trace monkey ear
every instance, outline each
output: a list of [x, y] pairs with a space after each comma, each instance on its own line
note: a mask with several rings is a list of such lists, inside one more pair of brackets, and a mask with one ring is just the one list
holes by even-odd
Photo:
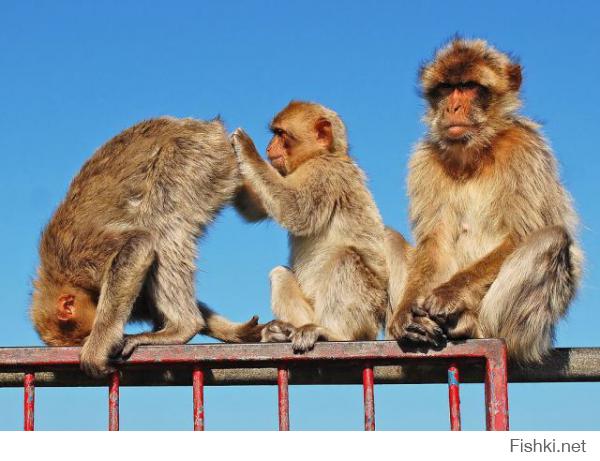
[[333, 142], [333, 136], [331, 122], [324, 118], [319, 118], [315, 124], [315, 131], [317, 135], [317, 141], [324, 146], [329, 149]]
[[74, 317], [75, 313], [75, 296], [71, 294], [64, 294], [59, 297], [57, 301], [57, 317], [59, 321], [64, 322], [70, 321]]
[[510, 89], [514, 91], [518, 91], [521, 85], [522, 81], [522, 70], [520, 64], [509, 64], [507, 71], [509, 82]]

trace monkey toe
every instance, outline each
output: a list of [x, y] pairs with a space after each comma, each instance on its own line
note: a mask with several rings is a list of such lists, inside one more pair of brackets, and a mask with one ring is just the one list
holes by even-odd
[[317, 329], [313, 327], [307, 327], [305, 328], [300, 328], [292, 335], [291, 340], [292, 344], [292, 348], [296, 353], [300, 353], [308, 351], [313, 349], [316, 343], [319, 338], [319, 333]]
[[261, 342], [289, 342], [293, 333], [297, 330], [290, 324], [279, 320], [275, 320], [270, 322], [262, 329], [261, 334]]

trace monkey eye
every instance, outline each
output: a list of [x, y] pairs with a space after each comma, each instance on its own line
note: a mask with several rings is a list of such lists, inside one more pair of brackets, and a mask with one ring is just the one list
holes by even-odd
[[458, 85], [459, 88], [462, 89], [466, 90], [471, 89], [475, 89], [479, 87], [480, 85], [476, 82], [472, 81], [468, 81]]
[[444, 97], [450, 94], [454, 89], [454, 85], [447, 83], [443, 82], [434, 87], [430, 93], [434, 98]]

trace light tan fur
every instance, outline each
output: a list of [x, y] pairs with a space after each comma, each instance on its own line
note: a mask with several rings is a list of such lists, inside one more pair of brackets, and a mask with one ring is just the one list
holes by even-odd
[[[183, 344], [200, 331], [223, 340], [237, 342], [248, 340], [253, 333], [259, 339], [256, 318], [245, 324], [235, 324], [219, 316], [195, 299], [194, 278], [197, 239], [223, 206], [231, 200], [240, 184], [237, 161], [222, 123], [217, 120], [210, 122], [165, 117], [146, 121], [129, 128], [102, 146], [87, 162], [73, 181], [67, 194], [43, 232], [40, 244], [40, 264], [32, 298], [31, 316], [35, 327], [44, 342], [50, 345], [82, 345], [81, 366], [89, 375], [98, 376], [114, 370], [108, 358], [128, 355], [140, 344]], [[123, 326], [130, 321], [142, 320], [152, 324], [154, 331], [123, 337]]]
[[[375, 339], [382, 324], [388, 307], [387, 288], [388, 273], [384, 249], [385, 230], [378, 210], [366, 186], [364, 174], [349, 156], [344, 124], [336, 113], [320, 105], [293, 101], [271, 122], [275, 136], [268, 147], [269, 157], [277, 165], [278, 171], [262, 159], [248, 136], [241, 129], [235, 132], [232, 139], [247, 184], [265, 213], [289, 231], [290, 268], [277, 267], [270, 274], [272, 297], [271, 304], [276, 320], [264, 327], [263, 341], [291, 341], [295, 350], [303, 351], [312, 348], [317, 339], [334, 340], [360, 340]], [[242, 208], [247, 212], [250, 208], [246, 202]]]
[[[416, 247], [405, 254], [409, 264], [409, 273], [402, 284], [404, 293], [388, 325], [388, 333], [393, 337], [409, 341], [440, 345], [444, 339], [498, 337], [506, 339], [511, 357], [524, 362], [541, 360], [551, 346], [556, 323], [564, 314], [575, 292], [581, 274], [582, 254], [575, 240], [577, 219], [569, 195], [560, 184], [555, 159], [537, 125], [515, 112], [519, 106], [518, 90], [521, 82], [520, 67], [504, 55], [480, 40], [470, 41], [458, 39], [439, 51], [434, 60], [422, 69], [423, 91], [429, 103], [425, 120], [429, 128], [428, 136], [418, 144], [410, 162], [408, 185], [411, 221]], [[467, 117], [472, 125], [462, 139], [453, 139], [446, 135], [449, 98], [436, 96], [436, 85], [461, 84], [472, 81], [481, 86], [485, 102], [477, 99]]]

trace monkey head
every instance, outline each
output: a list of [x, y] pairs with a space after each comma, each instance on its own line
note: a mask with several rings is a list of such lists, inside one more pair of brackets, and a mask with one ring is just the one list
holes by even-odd
[[429, 126], [431, 139], [442, 145], [460, 144], [465, 145], [471, 142], [486, 142], [503, 128], [509, 118], [520, 106], [519, 91], [522, 78], [520, 65], [512, 61], [507, 55], [496, 50], [482, 40], [467, 40], [458, 38], [453, 40], [446, 46], [437, 52], [433, 60], [422, 67], [420, 73], [422, 92], [428, 104], [424, 121]]
[[346, 129], [340, 117], [333, 111], [321, 105], [307, 102], [292, 101], [281, 112], [276, 115], [270, 125], [273, 136], [267, 148], [267, 156], [272, 165], [281, 175], [286, 176], [307, 160], [326, 152], [347, 155], [347, 146]]
[[[58, 289], [50, 285], [46, 285], [34, 293], [32, 304], [31, 315], [35, 327], [42, 340], [47, 344], [53, 346], [77, 346], [82, 345], [87, 337], [91, 332], [96, 312], [96, 303], [92, 295], [83, 290], [65, 286]], [[41, 288], [42, 284], [38, 281], [36, 285]]]

